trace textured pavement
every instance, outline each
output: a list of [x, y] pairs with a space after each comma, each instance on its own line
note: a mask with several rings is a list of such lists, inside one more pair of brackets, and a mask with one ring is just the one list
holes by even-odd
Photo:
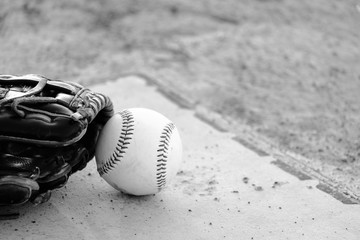
[[182, 108], [167, 98], [153, 86], [148, 84], [142, 78], [129, 76], [113, 82], [92, 86], [92, 90], [107, 94], [112, 98], [117, 112], [125, 108], [142, 107], [153, 109], [170, 118], [177, 126], [182, 137], [184, 150], [182, 165], [176, 177], [167, 188], [155, 196], [139, 197], [131, 197], [116, 191], [100, 178], [96, 170], [95, 161], [91, 161], [87, 168], [71, 177], [66, 187], [56, 190], [49, 202], [35, 207], [31, 205], [21, 207], [19, 219], [0, 221], [0, 239], [223, 239], [360, 239], [360, 206], [355, 204], [344, 204], [317, 188], [318, 182], [314, 180], [302, 180], [282, 170], [272, 163], [277, 160], [270, 156], [262, 156], [242, 145], [233, 139], [233, 134], [222, 132], [196, 117], [192, 110]]

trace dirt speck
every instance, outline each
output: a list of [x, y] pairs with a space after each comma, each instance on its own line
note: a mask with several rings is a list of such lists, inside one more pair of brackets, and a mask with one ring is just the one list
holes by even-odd
[[242, 181], [244, 182], [242, 183], [248, 184], [249, 180], [249, 178], [247, 177], [243, 177]]

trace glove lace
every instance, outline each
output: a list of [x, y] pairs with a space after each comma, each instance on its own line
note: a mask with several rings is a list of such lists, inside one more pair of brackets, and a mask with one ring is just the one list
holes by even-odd
[[24, 98], [27, 97], [32, 96], [37, 94], [43, 90], [43, 89], [46, 85], [48, 80], [45, 78], [40, 78], [40, 79], [37, 85], [33, 88], [21, 94], [9, 98], [5, 98], [1, 100], [0, 101], [0, 106], [2, 106], [7, 103], [12, 102], [11, 106], [15, 113], [16, 112], [19, 116], [23, 117], [26, 116], [24, 112], [18, 109], [18, 105], [22, 103], [28, 103], [49, 102], [56, 102], [56, 99], [50, 98], [39, 98], [35, 99], [29, 98]]

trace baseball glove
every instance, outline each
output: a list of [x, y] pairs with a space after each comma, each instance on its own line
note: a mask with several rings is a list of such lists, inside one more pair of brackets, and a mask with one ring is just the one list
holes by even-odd
[[111, 100], [105, 95], [93, 92], [76, 83], [48, 79], [42, 76], [30, 74], [22, 76], [0, 75], [0, 206], [22, 204], [29, 201], [37, 204], [47, 201], [51, 195], [51, 190], [64, 186], [70, 175], [84, 168], [88, 162], [94, 157], [96, 144], [100, 131], [109, 118], [113, 115], [113, 108]]

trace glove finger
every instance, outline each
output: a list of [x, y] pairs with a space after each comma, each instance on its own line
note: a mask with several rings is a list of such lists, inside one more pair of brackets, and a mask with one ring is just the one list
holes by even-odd
[[35, 181], [30, 179], [17, 176], [5, 176], [0, 178], [0, 205], [13, 205], [22, 204], [28, 201], [31, 197], [33, 195], [37, 193], [39, 189], [39, 184]]

